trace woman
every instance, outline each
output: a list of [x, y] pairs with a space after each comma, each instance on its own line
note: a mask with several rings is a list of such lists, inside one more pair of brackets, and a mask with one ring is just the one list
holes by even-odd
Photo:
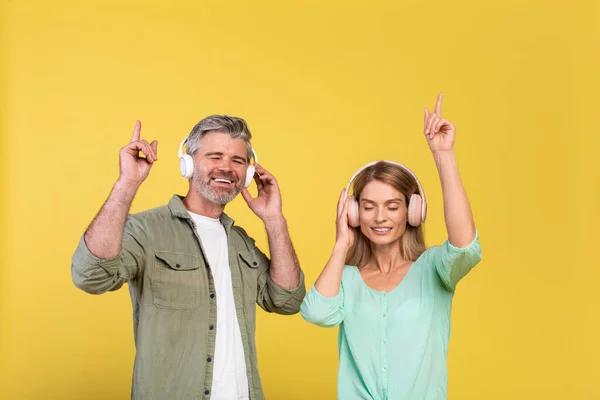
[[[438, 170], [443, 192], [444, 210], [448, 239], [440, 246], [425, 248], [422, 226], [426, 212], [425, 196], [416, 177], [402, 164], [382, 161], [370, 164], [359, 170], [342, 193], [338, 202], [336, 242], [330, 259], [302, 303], [301, 314], [308, 322], [325, 327], [340, 325], [338, 342], [339, 350], [338, 398], [344, 400], [363, 399], [416, 399], [447, 399], [447, 373], [446, 360], [450, 326], [451, 301], [457, 284], [481, 259], [481, 250], [468, 199], [460, 179], [453, 149], [455, 134], [455, 126], [441, 117], [442, 94], [439, 94], [433, 114], [425, 110], [425, 135]], [[354, 180], [354, 196], [347, 197], [348, 189]]]

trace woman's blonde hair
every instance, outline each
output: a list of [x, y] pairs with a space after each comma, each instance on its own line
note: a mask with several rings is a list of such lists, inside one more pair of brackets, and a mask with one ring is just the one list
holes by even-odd
[[[418, 193], [418, 186], [416, 181], [409, 173], [399, 166], [385, 161], [381, 161], [366, 168], [357, 175], [353, 183], [353, 190], [356, 201], [360, 202], [361, 193], [367, 184], [373, 181], [378, 181], [388, 184], [404, 195], [407, 207], [412, 194]], [[400, 240], [400, 247], [403, 258], [408, 261], [415, 261], [426, 249], [422, 224], [417, 227], [413, 227], [407, 223], [406, 229]], [[372, 256], [372, 252], [370, 240], [361, 232], [361, 228], [358, 227], [354, 229], [354, 243], [347, 255], [345, 263], [360, 268], [369, 262]]]

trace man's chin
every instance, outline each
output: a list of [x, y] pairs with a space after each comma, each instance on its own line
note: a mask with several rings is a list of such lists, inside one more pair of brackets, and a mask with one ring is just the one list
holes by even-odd
[[240, 193], [241, 189], [235, 188], [231, 189], [219, 188], [210, 187], [212, 188], [198, 188], [196, 191], [209, 200], [220, 205], [224, 205], [234, 200], [236, 196]]

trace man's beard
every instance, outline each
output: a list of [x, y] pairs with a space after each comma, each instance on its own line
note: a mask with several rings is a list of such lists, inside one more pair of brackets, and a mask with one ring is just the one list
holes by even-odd
[[[224, 205], [230, 202], [240, 193], [241, 189], [236, 183], [233, 175], [225, 175], [223, 174], [219, 176], [208, 177], [206, 181], [200, 177], [196, 178], [194, 175], [192, 188], [209, 200], [217, 204]], [[230, 180], [233, 182], [233, 187], [227, 193], [225, 188], [215, 188], [211, 186], [211, 182], [212, 178], [222, 178]]]

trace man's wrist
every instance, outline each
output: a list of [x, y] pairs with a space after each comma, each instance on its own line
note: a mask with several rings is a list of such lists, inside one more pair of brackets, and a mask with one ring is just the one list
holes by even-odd
[[287, 222], [285, 218], [282, 214], [270, 217], [263, 218], [263, 222], [267, 230], [275, 228], [286, 228], [287, 226]]

